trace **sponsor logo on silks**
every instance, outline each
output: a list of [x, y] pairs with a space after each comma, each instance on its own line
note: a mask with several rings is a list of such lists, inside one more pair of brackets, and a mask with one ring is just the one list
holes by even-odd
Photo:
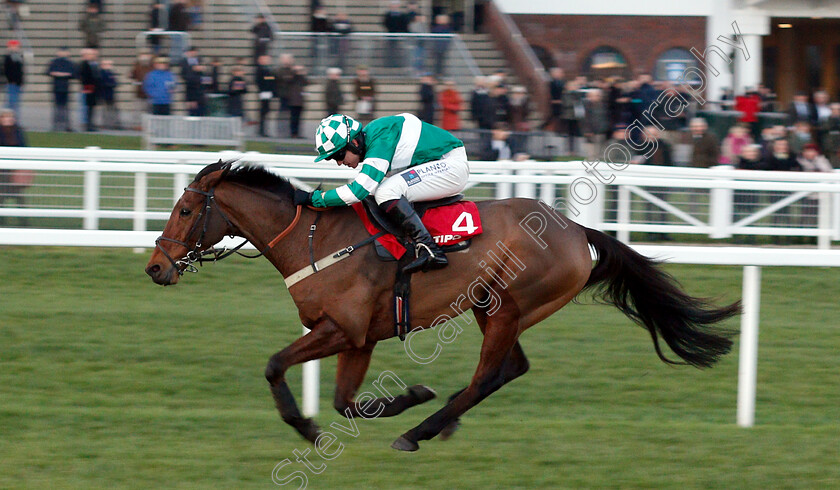
[[417, 167], [416, 170], [419, 173], [425, 175], [435, 175], [439, 173], [445, 172], [447, 169], [447, 163], [443, 161], [434, 163], [430, 163]]
[[445, 243], [456, 240], [459, 240], [463, 237], [460, 235], [456, 235], [446, 234], [444, 235], [437, 235], [433, 237], [434, 241], [439, 244]]
[[414, 170], [410, 170], [402, 174], [402, 176], [406, 181], [408, 186], [414, 185], [420, 182], [421, 178], [418, 173]]

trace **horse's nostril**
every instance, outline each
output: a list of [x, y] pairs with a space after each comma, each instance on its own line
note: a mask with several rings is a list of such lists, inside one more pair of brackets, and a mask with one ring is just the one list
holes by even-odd
[[159, 273], [161, 269], [161, 268], [159, 264], [155, 264], [148, 267], [147, 267], [146, 271], [148, 275], [152, 276]]

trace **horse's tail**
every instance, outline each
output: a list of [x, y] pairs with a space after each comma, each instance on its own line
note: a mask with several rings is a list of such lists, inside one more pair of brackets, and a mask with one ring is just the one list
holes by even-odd
[[649, 331], [658, 357], [668, 364], [683, 364], [668, 359], [661, 350], [659, 337], [686, 363], [698, 367], [710, 367], [722, 356], [730, 351], [735, 332], [710, 326], [740, 312], [740, 301], [721, 308], [714, 307], [708, 300], [692, 297], [681, 290], [678, 282], [670, 275], [657, 267], [657, 262], [640, 254], [621, 242], [598, 231], [586, 228], [585, 232], [588, 241], [596, 250], [598, 263], [592, 270], [584, 289], [594, 288], [596, 297], [619, 308], [622, 312]]

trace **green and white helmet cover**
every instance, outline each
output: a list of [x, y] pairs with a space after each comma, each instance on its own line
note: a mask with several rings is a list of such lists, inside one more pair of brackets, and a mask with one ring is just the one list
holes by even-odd
[[342, 149], [360, 133], [362, 129], [361, 123], [351, 117], [339, 114], [333, 114], [321, 120], [315, 134], [315, 148], [318, 154], [315, 162], [323, 160]]

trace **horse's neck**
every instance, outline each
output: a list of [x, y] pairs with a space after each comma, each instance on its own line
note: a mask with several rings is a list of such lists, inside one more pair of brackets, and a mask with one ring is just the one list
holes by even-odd
[[[350, 240], [365, 231], [350, 209], [337, 209], [319, 212], [304, 208], [300, 220], [288, 234], [271, 249], [267, 250], [265, 255], [281, 274], [287, 276], [310, 264], [308, 237], [310, 227], [315, 221], [316, 213], [323, 213], [319, 219], [315, 236], [316, 254], [332, 252], [341, 247], [351, 244]], [[268, 244], [288, 227], [293, 221], [296, 209], [288, 202], [280, 200], [275, 196], [253, 191], [247, 200], [230, 193], [222, 192], [219, 202], [225, 209], [233, 223], [245, 238], [262, 251], [267, 249]], [[318, 255], [315, 260], [322, 258]]]

